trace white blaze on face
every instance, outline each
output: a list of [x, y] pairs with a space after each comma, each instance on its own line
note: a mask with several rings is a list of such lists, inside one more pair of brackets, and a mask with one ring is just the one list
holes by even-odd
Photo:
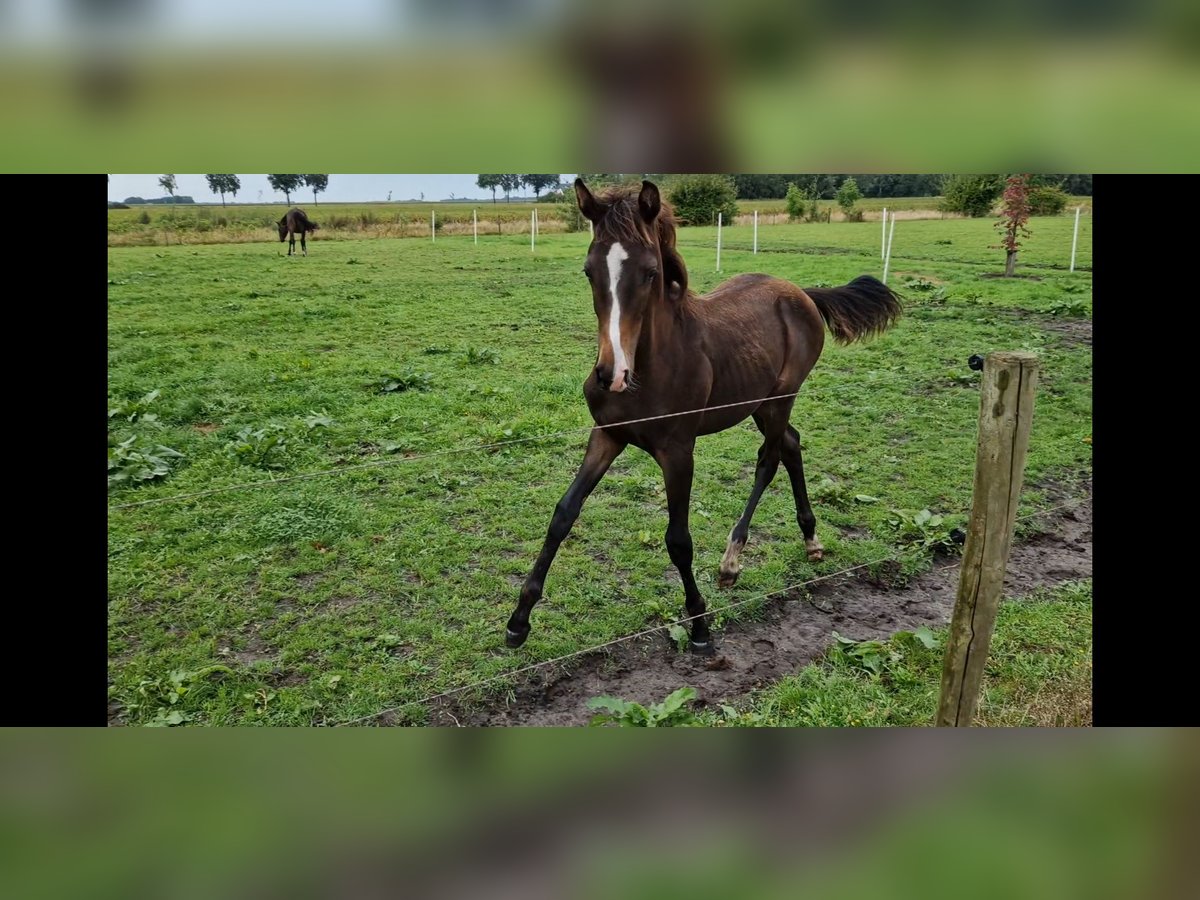
[[607, 262], [611, 303], [608, 333], [614, 356], [613, 380], [610, 389], [615, 392], [623, 391], [626, 386], [625, 375], [628, 368], [628, 363], [621, 343], [620, 328], [620, 303], [617, 290], [619, 280], [624, 261], [628, 259], [628, 254], [620, 243], [613, 243], [607, 255]]

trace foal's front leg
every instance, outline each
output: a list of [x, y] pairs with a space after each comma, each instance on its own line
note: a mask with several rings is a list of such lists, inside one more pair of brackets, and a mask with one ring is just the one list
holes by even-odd
[[307, 255], [306, 240], [306, 231], [301, 231], [301, 243], [303, 255], [306, 257]]
[[694, 441], [654, 453], [663, 471], [668, 502], [669, 520], [665, 541], [669, 556], [679, 572], [685, 591], [685, 605], [689, 617], [693, 617], [691, 627], [691, 649], [696, 653], [711, 655], [713, 650], [706, 613], [706, 606], [696, 584], [692, 568], [693, 556], [693, 544], [689, 527], [689, 512], [694, 462], [693, 458]]
[[583, 502], [599, 482], [604, 474], [626, 445], [599, 428], [592, 432], [584, 460], [573, 483], [557, 505], [542, 549], [522, 589], [517, 607], [510, 618], [506, 631], [506, 644], [513, 648], [520, 647], [526, 640], [530, 631], [529, 619], [532, 608], [542, 596], [545, 577], [561, 543], [565, 538], [579, 515]]

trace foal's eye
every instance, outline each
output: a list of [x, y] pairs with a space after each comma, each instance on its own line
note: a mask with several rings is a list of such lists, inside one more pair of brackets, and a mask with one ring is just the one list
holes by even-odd
[[658, 274], [658, 270], [650, 270], [645, 273], [644, 280], [645, 283], [651, 283]]
[[585, 267], [582, 271], [590, 282], [592, 279], [592, 272], [589, 268]]

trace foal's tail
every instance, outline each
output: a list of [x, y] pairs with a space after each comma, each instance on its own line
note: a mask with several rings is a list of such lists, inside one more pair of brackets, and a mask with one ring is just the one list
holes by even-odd
[[846, 344], [879, 334], [891, 327], [902, 313], [901, 298], [894, 292], [874, 277], [863, 275], [846, 285], [835, 288], [806, 288], [805, 291], [814, 302], [837, 343]]

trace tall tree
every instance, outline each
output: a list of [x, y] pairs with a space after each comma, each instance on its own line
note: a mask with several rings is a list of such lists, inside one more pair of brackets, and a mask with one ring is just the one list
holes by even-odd
[[496, 189], [501, 186], [502, 180], [504, 176], [497, 174], [479, 174], [476, 183], [479, 188], [487, 190], [490, 189], [493, 195], [493, 203], [496, 204]]
[[877, 197], [888, 197], [895, 196], [894, 192], [899, 179], [898, 175], [892, 174], [879, 174], [874, 177], [869, 187], [863, 184], [865, 195], [873, 195]]
[[165, 174], [158, 179], [158, 183], [168, 192], [174, 203], [175, 192], [177, 188], [176, 178], [174, 174]]
[[1001, 209], [995, 227], [1001, 231], [1001, 247], [1007, 251], [1004, 277], [1013, 277], [1021, 236], [1028, 236], [1032, 234], [1026, 226], [1030, 215], [1029, 190], [1030, 175], [1021, 174], [1010, 176], [1006, 182], [1006, 186], [1001, 199]]
[[552, 186], [556, 187], [559, 183], [560, 178], [559, 174], [526, 174], [521, 176], [525, 184], [532, 188], [535, 192], [535, 201], [539, 200], [541, 191]]
[[220, 194], [223, 207], [225, 206], [225, 194], [228, 193], [235, 197], [240, 187], [240, 181], [236, 174], [208, 174], [205, 176], [211, 192]]
[[314, 205], [317, 205], [317, 194], [326, 190], [328, 185], [329, 178], [329, 174], [307, 174], [303, 176], [305, 184], [313, 190], [314, 198]]
[[267, 177], [269, 183], [274, 190], [285, 193], [286, 202], [290, 207], [290, 193], [298, 190], [304, 183], [304, 176], [300, 174], [268, 174]]
[[504, 174], [499, 176], [501, 180], [500, 187], [504, 190], [506, 197], [506, 202], [511, 202], [510, 196], [511, 192], [518, 189], [522, 183], [520, 174]]

